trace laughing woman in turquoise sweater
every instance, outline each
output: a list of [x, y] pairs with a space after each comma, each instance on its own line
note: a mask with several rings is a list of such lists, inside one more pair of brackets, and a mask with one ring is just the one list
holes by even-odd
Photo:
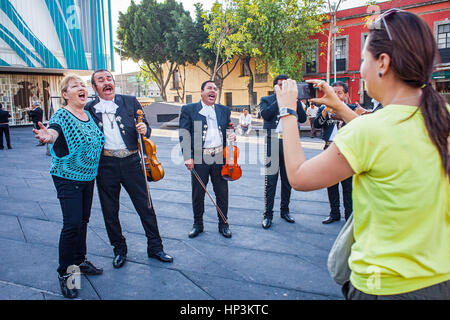
[[64, 107], [55, 112], [51, 119], [48, 128], [39, 123], [39, 130], [34, 129], [35, 137], [42, 143], [51, 143], [51, 151], [52, 161], [50, 170], [60, 203], [63, 216], [63, 225], [59, 242], [59, 266], [57, 270], [62, 294], [67, 298], [77, 298], [79, 287], [73, 272], [94, 275], [102, 274], [103, 270], [96, 267], [86, 259], [86, 241], [87, 227], [90, 217], [94, 188], [94, 180], [97, 174], [99, 161], [104, 143], [104, 136], [91, 117], [84, 109], [88, 96], [84, 81], [76, 75], [68, 75], [61, 81], [61, 93]]

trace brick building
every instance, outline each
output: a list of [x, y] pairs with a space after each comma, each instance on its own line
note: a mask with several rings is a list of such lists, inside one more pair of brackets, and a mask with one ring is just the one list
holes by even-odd
[[[336, 80], [348, 83], [350, 102], [358, 101], [363, 105], [369, 106], [371, 100], [366, 91], [360, 75], [361, 54], [368, 32], [366, 24], [368, 17], [377, 11], [381, 13], [391, 8], [398, 8], [418, 14], [428, 23], [436, 38], [441, 58], [441, 63], [437, 65], [432, 78], [433, 85], [449, 100], [450, 90], [450, 10], [449, 1], [441, 0], [430, 1], [424, 0], [395, 0], [380, 3], [370, 9], [366, 6], [338, 11], [336, 17], [337, 26], [339, 30], [336, 36]], [[311, 62], [305, 64], [305, 79], [326, 79], [327, 67], [327, 48], [329, 23], [325, 23], [323, 27], [324, 33], [319, 33], [311, 37], [315, 42], [312, 48]], [[331, 61], [330, 81], [334, 82], [334, 61]], [[420, 38], [416, 44], [420, 45]]]

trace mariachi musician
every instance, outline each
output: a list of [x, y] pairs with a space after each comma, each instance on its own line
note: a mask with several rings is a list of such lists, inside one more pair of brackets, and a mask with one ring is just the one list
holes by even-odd
[[227, 220], [228, 204], [228, 184], [221, 174], [222, 167], [224, 163], [223, 150], [228, 139], [235, 142], [236, 138], [234, 133], [227, 134], [227, 129], [231, 121], [231, 112], [228, 107], [215, 103], [217, 96], [217, 87], [214, 81], [205, 81], [201, 86], [201, 102], [189, 104], [182, 106], [179, 122], [180, 134], [180, 141], [186, 168], [191, 171], [192, 187], [192, 202], [194, 218], [193, 228], [189, 234], [190, 239], [196, 237], [204, 230], [203, 219], [206, 186], [210, 176], [212, 182], [217, 204], [215, 203], [218, 214], [218, 230], [225, 238], [231, 238], [232, 234]]
[[140, 217], [148, 243], [147, 252], [149, 257], [157, 259], [163, 262], [172, 262], [173, 258], [164, 252], [161, 238], [159, 232], [155, 213], [148, 189], [146, 178], [142, 169], [141, 160], [138, 154], [138, 142], [139, 134], [149, 138], [151, 130], [144, 116], [142, 123], [136, 123], [137, 111], [142, 109], [136, 97], [130, 96], [115, 94], [115, 82], [111, 73], [107, 70], [102, 69], [94, 72], [91, 78], [91, 82], [94, 90], [98, 95], [95, 100], [86, 105], [86, 109], [91, 115], [105, 135], [105, 143], [99, 166], [97, 179], [97, 186], [106, 228], [109, 239], [114, 251], [113, 267], [118, 268], [122, 267], [126, 260], [127, 252], [126, 240], [123, 235], [119, 219], [119, 202], [121, 186], [123, 186], [129, 195], [136, 210]]

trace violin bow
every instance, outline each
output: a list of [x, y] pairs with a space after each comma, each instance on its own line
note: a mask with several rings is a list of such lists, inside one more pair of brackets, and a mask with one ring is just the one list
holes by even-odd
[[194, 168], [193, 167], [192, 171], [194, 174], [194, 175], [202, 187], [205, 191], [216, 208], [218, 212], [225, 224], [228, 224], [228, 222], [221, 210], [215, 202], [210, 194], [207, 190], [201, 179]]
[[[149, 188], [148, 186], [147, 179], [145, 164], [144, 159], [144, 154], [141, 134], [138, 131], [138, 142], [140, 147], [139, 150], [140, 148], [141, 165], [143, 172], [144, 178], [147, 194], [147, 204], [148, 208], [152, 209], [152, 201]], [[142, 117], [143, 112], [140, 110], [137, 111], [138, 117]], [[136, 118], [135, 120], [135, 126], [137, 123]]]

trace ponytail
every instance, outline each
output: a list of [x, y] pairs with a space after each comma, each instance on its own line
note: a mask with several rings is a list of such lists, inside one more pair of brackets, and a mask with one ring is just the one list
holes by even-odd
[[450, 177], [450, 158], [447, 141], [450, 133], [450, 114], [444, 99], [430, 84], [422, 86], [423, 93], [419, 107], [422, 113], [429, 136], [439, 152], [446, 174]]
[[[384, 23], [370, 30], [368, 49], [376, 59], [384, 52], [391, 57], [391, 67], [396, 76], [410, 86], [416, 88], [421, 88], [422, 95], [417, 111], [421, 110], [429, 137], [438, 150], [445, 173], [450, 180], [450, 158], [449, 154], [450, 112], [444, 99], [433, 87], [429, 81], [435, 64], [439, 61], [439, 54], [434, 36], [426, 22], [414, 13], [396, 10], [383, 17]], [[417, 46], [417, 39], [421, 39], [421, 45]], [[405, 120], [405, 121], [414, 116], [415, 112]], [[386, 29], [389, 24], [390, 33]]]

